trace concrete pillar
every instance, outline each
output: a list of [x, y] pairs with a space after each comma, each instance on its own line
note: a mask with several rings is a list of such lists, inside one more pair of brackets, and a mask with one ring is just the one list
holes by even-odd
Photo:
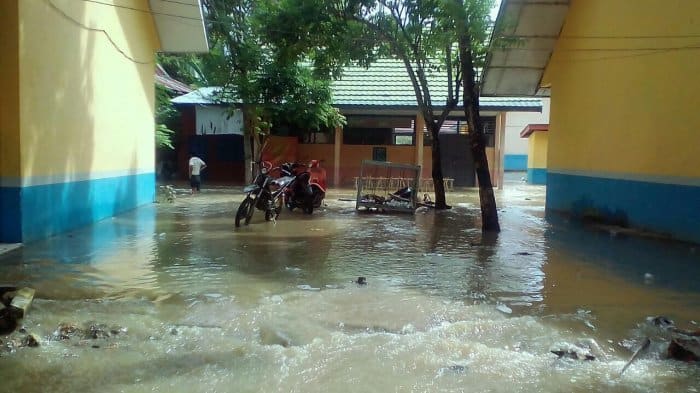
[[[415, 118], [414, 125], [414, 134], [415, 138], [414, 149], [414, 160], [416, 165], [421, 167], [421, 172], [423, 171], [423, 164], [424, 142], [424, 135], [425, 121], [422, 114], [418, 113]], [[423, 177], [421, 173], [421, 178]]]
[[335, 130], [334, 156], [334, 167], [333, 186], [336, 188], [340, 187], [340, 161], [341, 150], [343, 139], [343, 126], [338, 126]]
[[491, 170], [492, 174], [492, 182], [494, 187], [503, 188], [504, 168], [505, 135], [506, 123], [506, 112], [499, 112], [496, 117], [496, 123], [494, 147], [494, 166]]

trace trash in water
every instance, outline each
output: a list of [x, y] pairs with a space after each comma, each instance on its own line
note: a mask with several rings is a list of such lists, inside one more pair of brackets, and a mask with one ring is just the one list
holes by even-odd
[[311, 286], [306, 284], [301, 284], [303, 285], [297, 285], [297, 288], [302, 290], [313, 291], [320, 291], [320, 288]]
[[4, 285], [0, 287], [0, 334], [8, 334], [12, 332], [17, 328], [19, 320], [25, 317], [28, 310], [32, 302], [35, 293], [34, 289], [25, 287], [18, 289], [12, 286]]
[[512, 309], [506, 305], [501, 303], [500, 303], [496, 305], [496, 308], [497, 310], [506, 314], [510, 314], [512, 313]]

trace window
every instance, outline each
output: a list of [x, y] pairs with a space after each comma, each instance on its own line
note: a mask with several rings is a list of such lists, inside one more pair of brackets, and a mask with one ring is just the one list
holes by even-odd
[[496, 120], [496, 116], [486, 116], [482, 118], [483, 131], [485, 140], [486, 147], [495, 147]]
[[394, 145], [412, 145], [414, 144], [413, 139], [413, 135], [399, 134], [394, 133]]
[[373, 148], [372, 159], [374, 161], [380, 161], [385, 162], [387, 159], [387, 151], [386, 147], [375, 147]]
[[392, 142], [392, 133], [393, 129], [389, 128], [345, 128], [343, 135], [343, 143], [351, 145], [390, 145]]

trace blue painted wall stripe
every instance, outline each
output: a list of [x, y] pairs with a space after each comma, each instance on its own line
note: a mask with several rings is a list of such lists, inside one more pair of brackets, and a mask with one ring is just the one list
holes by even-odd
[[639, 181], [564, 174], [550, 171], [547, 176], [546, 208], [550, 211], [561, 211], [577, 217], [591, 216], [619, 223], [626, 223], [630, 226], [670, 235], [678, 239], [700, 243], [700, 187], [696, 186], [646, 182]]
[[[14, 192], [19, 194], [16, 211], [21, 211], [21, 219], [2, 217], [2, 229], [6, 226], [20, 227], [21, 241], [25, 243], [77, 228], [155, 201], [155, 173], [108, 178], [7, 189], [7, 192]], [[18, 242], [16, 228], [14, 232], [4, 233], [0, 240]], [[21, 226], [15, 224], [21, 221]]]
[[0, 187], [0, 242], [7, 243], [17, 243], [21, 242], [21, 221], [20, 198], [20, 189], [16, 187]]
[[527, 160], [528, 156], [520, 154], [504, 154], [504, 171], [525, 171], [527, 168]]
[[547, 184], [547, 169], [543, 168], [527, 168], [527, 180], [528, 184], [543, 185]]

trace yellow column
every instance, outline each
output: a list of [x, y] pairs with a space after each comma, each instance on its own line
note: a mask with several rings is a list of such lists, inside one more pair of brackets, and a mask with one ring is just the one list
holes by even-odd
[[3, 186], [3, 179], [14, 179], [15, 183], [9, 185], [18, 186], [21, 179], [20, 160], [19, 73], [19, 14], [17, 1], [0, 1], [0, 48], [3, 48], [3, 53], [0, 57], [0, 85], [3, 91], [0, 95], [0, 186]]
[[422, 173], [423, 165], [424, 141], [424, 135], [425, 121], [421, 113], [416, 115], [414, 125], [414, 137], [415, 135], [414, 151], [415, 165], [420, 166]]
[[343, 130], [342, 126], [338, 126], [335, 130], [334, 156], [334, 171], [333, 184], [337, 189], [340, 185], [340, 159], [341, 149], [343, 138]]

